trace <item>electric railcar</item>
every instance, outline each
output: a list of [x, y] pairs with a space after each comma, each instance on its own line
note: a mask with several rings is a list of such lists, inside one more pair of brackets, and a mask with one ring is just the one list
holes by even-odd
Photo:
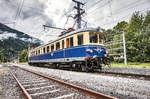
[[61, 36], [57, 39], [48, 43], [49, 44], [42, 45], [33, 49], [29, 50], [29, 56], [28, 60], [30, 65], [36, 65], [49, 64], [49, 66], [54, 66], [57, 68], [65, 66], [67, 66], [70, 68], [74, 68], [78, 70], [84, 71], [88, 71], [96, 69], [101, 69], [103, 61], [102, 61], [105, 57], [106, 53], [106, 49], [104, 47], [104, 36], [100, 29], [96, 28], [88, 28], [86, 29], [81, 29], [74, 31], [72, 31]]

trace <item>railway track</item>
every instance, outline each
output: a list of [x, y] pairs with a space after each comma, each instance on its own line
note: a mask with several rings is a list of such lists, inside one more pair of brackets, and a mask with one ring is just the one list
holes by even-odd
[[[100, 71], [95, 71], [91, 73], [92, 72], [87, 72], [85, 73], [97, 74], [105, 75], [110, 76], [118, 76], [128, 78], [140, 79], [145, 80], [150, 80], [150, 75], [139, 74], [129, 73], [127, 73], [115, 72], [102, 70]], [[65, 68], [64, 70], [62, 67], [62, 70], [75, 71], [77, 70], [73, 70], [67, 69]], [[42, 67], [44, 66], [38, 66], [40, 67], [44, 68]], [[50, 68], [48, 67], [44, 67], [45, 68]], [[56, 68], [51, 68], [54, 69]], [[78, 72], [80, 72], [79, 70]], [[82, 72], [84, 73], [86, 72]]]
[[[125, 78], [143, 79], [143, 80], [150, 80], [150, 75], [144, 75], [144, 74], [134, 74], [134, 73], [121, 73], [121, 72], [112, 72], [112, 71], [105, 71], [105, 70], [101, 70], [101, 71], [98, 70], [98, 71], [94, 71], [94, 72], [83, 72], [83, 73], [91, 73], [91, 74], [101, 74], [101, 75], [105, 75], [106, 76], [107, 75], [107, 76], [120, 76], [120, 77], [125, 77]], [[64, 70], [69, 70], [69, 71], [72, 71], [72, 70], [69, 70], [69, 69], [64, 69]], [[74, 69], [73, 71], [75, 71]], [[80, 72], [80, 71], [77, 71]], [[63, 69], [62, 69], [63, 70]]]
[[[81, 72], [84, 73], [97, 74], [105, 75], [106, 77], [106, 75], [109, 76], [118, 76], [128, 78], [141, 79], [146, 80], [150, 80], [150, 75], [139, 74], [129, 73], [128, 73], [114, 72], [101, 70], [101, 71], [87, 72]], [[62, 70], [75, 71], [75, 70], [66, 69], [62, 69]], [[78, 71], [76, 72], [80, 72], [82, 71]], [[42, 66], [42, 68], [43, 68], [43, 67]]]
[[18, 67], [13, 67], [11, 70], [11, 74], [12, 74], [14, 78], [17, 82], [23, 93], [27, 99], [45, 99], [49, 98], [54, 99], [90, 99], [94, 98], [99, 99], [115, 99], [114, 97], [97, 92], [93, 90], [82, 88], [78, 86], [71, 84], [68, 83], [63, 81], [57, 80], [57, 79], [46, 76], [32, 71]]
[[[118, 76], [128, 78], [139, 79], [146, 80], [150, 80], [150, 75], [139, 74], [131, 73], [126, 73], [116, 72], [101, 70], [102, 71], [97, 70], [99, 71], [95, 71], [91, 73], [92, 72], [87, 72], [85, 73], [97, 74], [105, 75], [112, 76]], [[60, 69], [69, 71], [77, 71], [75, 70], [70, 70], [69, 68], [65, 68], [65, 70], [64, 68], [60, 68]], [[38, 67], [45, 68], [49, 68], [51, 67], [47, 67], [45, 66], [46, 67], [41, 66]], [[76, 72], [80, 72], [82, 71], [78, 71]], [[56, 68], [51, 68], [54, 69]], [[82, 72], [84, 73], [86, 72]]]
[[140, 79], [146, 80], [150, 80], [150, 75], [143, 75], [139, 74], [127, 73], [111, 72], [103, 71], [99, 71], [101, 72], [96, 72], [96, 74], [99, 74], [111, 76], [117, 76], [129, 78]]

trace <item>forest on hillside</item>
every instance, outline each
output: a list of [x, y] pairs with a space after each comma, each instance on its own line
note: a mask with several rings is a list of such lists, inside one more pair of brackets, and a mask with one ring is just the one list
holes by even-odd
[[[120, 22], [115, 26], [111, 29], [105, 30], [104, 28], [103, 32], [105, 36], [105, 42], [111, 42], [120, 41], [122, 35], [121, 33], [124, 32], [125, 32], [126, 47], [127, 53], [127, 60], [131, 62], [150, 62], [150, 11], [149, 11], [145, 14], [141, 14], [143, 13], [137, 12], [133, 13], [133, 14], [129, 22], [124, 21]], [[114, 53], [119, 53], [123, 52], [121, 48], [120, 50], [116, 50], [112, 52]], [[116, 45], [113, 45], [110, 47], [117, 48], [121, 45], [114, 44]], [[119, 33], [121, 34], [119, 36], [118, 33]], [[107, 46], [108, 48], [111, 46]]]

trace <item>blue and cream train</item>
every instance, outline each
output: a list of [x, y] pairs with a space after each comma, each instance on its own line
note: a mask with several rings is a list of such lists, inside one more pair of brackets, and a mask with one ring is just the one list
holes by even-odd
[[64, 34], [57, 39], [47, 44], [43, 45], [42, 45], [33, 49], [29, 50], [29, 58], [28, 56], [29, 64], [32, 65], [40, 65], [49, 64], [49, 66], [53, 66], [57, 68], [59, 68], [65, 66], [79, 70], [83, 71], [87, 71], [97, 69], [101, 69], [102, 60], [105, 56], [106, 54], [106, 50], [104, 47], [104, 36], [100, 29], [94, 28], [87, 28], [85, 29], [81, 29]]

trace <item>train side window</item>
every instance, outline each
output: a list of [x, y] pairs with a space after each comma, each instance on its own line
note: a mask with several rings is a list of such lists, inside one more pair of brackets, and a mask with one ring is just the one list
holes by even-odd
[[47, 54], [49, 51], [49, 46], [47, 46]]
[[40, 54], [40, 50], [38, 50], [38, 54]]
[[54, 50], [54, 44], [52, 44], [51, 47], [51, 52], [55, 51]]
[[71, 37], [70, 40], [70, 47], [74, 46], [73, 45], [73, 37]]
[[47, 52], [46, 51], [44, 47], [43, 49], [43, 53]]
[[56, 50], [59, 50], [60, 48], [60, 42], [57, 42], [56, 45]]
[[66, 46], [68, 49], [69, 45], [69, 39], [70, 38], [66, 39]]
[[82, 45], [83, 43], [83, 34], [81, 34], [77, 36], [78, 41], [78, 45]]
[[89, 35], [90, 39], [90, 43], [97, 43], [98, 41], [98, 37], [96, 33], [90, 33], [90, 37]]
[[98, 34], [99, 36], [99, 43], [101, 43], [101, 38], [100, 34]]
[[64, 49], [64, 40], [62, 40], [62, 49]]
[[104, 44], [104, 39], [103, 35], [99, 34], [99, 42], [100, 44]]

